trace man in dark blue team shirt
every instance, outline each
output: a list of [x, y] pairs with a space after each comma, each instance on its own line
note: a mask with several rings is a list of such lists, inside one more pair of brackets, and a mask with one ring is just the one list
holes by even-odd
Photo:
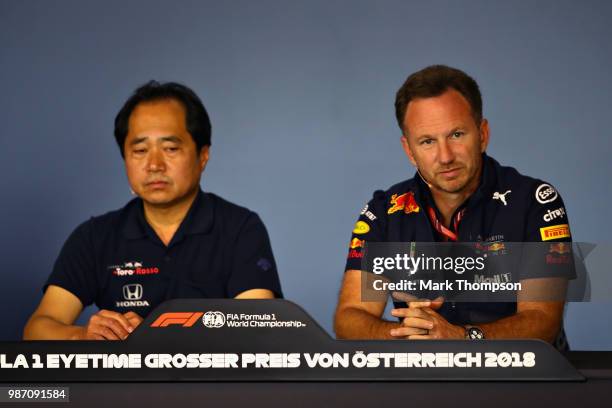
[[[397, 93], [395, 106], [398, 123], [402, 131], [401, 143], [406, 155], [417, 170], [414, 178], [395, 185], [385, 192], [378, 191], [362, 211], [352, 234], [344, 278], [335, 317], [335, 330], [338, 338], [397, 339], [462, 339], [537, 338], [552, 342], [562, 337], [563, 295], [544, 301], [541, 295], [554, 286], [563, 294], [573, 264], [569, 255], [571, 236], [565, 207], [557, 191], [548, 183], [519, 174], [514, 168], [502, 166], [485, 153], [489, 140], [489, 125], [482, 115], [482, 99], [477, 83], [462, 71], [445, 66], [431, 66], [409, 76]], [[361, 263], [368, 242], [469, 242], [489, 251], [489, 255], [503, 255], [511, 242], [540, 242], [545, 251], [530, 259], [536, 263], [524, 271], [513, 271], [513, 280], [521, 282], [522, 289], [511, 302], [451, 302], [444, 298], [424, 299], [400, 297], [406, 303], [396, 302], [391, 314], [399, 319], [399, 323], [382, 319], [386, 297], [373, 301], [362, 300], [362, 282], [372, 282]]]
[[[45, 286], [43, 298], [24, 329], [24, 339], [125, 339], [154, 307], [166, 300], [176, 298], [264, 298], [283, 297], [266, 229], [257, 214], [200, 190], [200, 178], [209, 158], [211, 127], [207, 112], [195, 93], [184, 85], [151, 81], [134, 92], [115, 118], [115, 137], [125, 162], [127, 177], [135, 198], [123, 208], [89, 220], [79, 226], [66, 241]], [[82, 327], [73, 324], [84, 307], [94, 303], [101, 309]]]

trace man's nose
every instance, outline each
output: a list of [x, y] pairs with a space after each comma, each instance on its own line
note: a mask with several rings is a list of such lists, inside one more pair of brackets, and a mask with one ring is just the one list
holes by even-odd
[[442, 164], [448, 164], [453, 162], [454, 160], [454, 154], [451, 148], [446, 140], [443, 140], [438, 144], [439, 148], [438, 154], [439, 162]]
[[165, 164], [163, 155], [160, 149], [152, 149], [149, 155], [147, 165], [147, 170], [152, 172], [165, 171]]

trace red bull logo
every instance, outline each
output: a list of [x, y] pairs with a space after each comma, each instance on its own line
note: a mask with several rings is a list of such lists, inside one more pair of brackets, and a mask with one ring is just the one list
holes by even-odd
[[570, 245], [567, 243], [561, 242], [557, 242], [555, 243], [551, 243], [549, 247], [549, 253], [562, 255], [571, 253], [570, 252]]
[[494, 243], [493, 243], [488, 246], [488, 251], [496, 252], [501, 250], [505, 249], [505, 247], [504, 243], [498, 242]]
[[388, 210], [387, 214], [392, 214], [398, 211], [403, 210], [405, 214], [415, 213], [420, 211], [420, 208], [417, 203], [412, 192], [408, 192], [400, 195], [396, 194], [393, 195], [390, 202], [391, 206]]
[[351, 249], [349, 252], [348, 258], [350, 259], [355, 258], [363, 258], [363, 253], [355, 249]]
[[557, 242], [549, 244], [549, 250], [546, 256], [546, 264], [569, 264], [573, 261], [570, 255], [571, 250], [571, 244], [563, 242]]
[[350, 243], [350, 249], [362, 248], [364, 246], [365, 242], [365, 240], [360, 240], [357, 238], [353, 238]]

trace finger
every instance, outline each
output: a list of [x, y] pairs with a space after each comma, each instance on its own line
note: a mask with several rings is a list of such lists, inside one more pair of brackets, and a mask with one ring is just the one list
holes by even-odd
[[429, 330], [433, 329], [435, 323], [431, 320], [427, 320], [419, 318], [411, 318], [413, 317], [404, 319], [401, 325], [403, 327], [407, 327], [418, 328], [422, 329]]
[[436, 310], [440, 309], [444, 303], [445, 301], [444, 297], [440, 296], [435, 299], [431, 301], [431, 309]]
[[109, 328], [105, 326], [97, 325], [94, 326], [90, 328], [90, 332], [92, 336], [98, 335], [102, 337], [106, 340], [119, 340], [119, 337]]
[[433, 310], [430, 308], [422, 308], [424, 309], [419, 309], [421, 310], [430, 318], [435, 318], [436, 316], [442, 318], [440, 314], [434, 310]]
[[123, 315], [127, 318], [131, 325], [135, 328], [143, 321], [143, 318], [141, 317], [137, 314], [133, 312], [127, 312], [127, 313]]
[[117, 321], [122, 325], [124, 330], [130, 333], [134, 330], [131, 324], [126, 317], [122, 314], [116, 312], [105, 310], [101, 310], [98, 314], [105, 317], [113, 319]]
[[106, 340], [104, 337], [98, 334], [95, 334], [89, 331], [88, 330], [85, 334], [85, 340]]
[[141, 318], [134, 318], [129, 320], [133, 328], [135, 329], [142, 323], [143, 319]]
[[142, 320], [142, 316], [141, 318], [139, 315], [132, 311], [128, 311], [130, 312], [126, 312], [123, 316], [127, 318], [129, 320], [137, 318], [138, 319]]
[[120, 339], [125, 339], [129, 334], [119, 322], [113, 318], [99, 317], [97, 324], [100, 326], [105, 327], [109, 329]]
[[116, 312], [105, 310], [101, 310], [99, 314], [105, 317], [113, 319], [123, 326], [123, 329], [129, 333], [134, 330], [131, 324], [126, 317], [122, 314]]
[[400, 328], [395, 328], [390, 330], [390, 335], [394, 337], [399, 337], [404, 338], [408, 336], [415, 335], [426, 335], [428, 334], [428, 330], [419, 328], [411, 327], [398, 327]]
[[406, 308], [402, 308], [398, 309], [392, 309], [391, 312], [392, 315], [399, 318], [416, 317], [425, 319], [430, 320], [429, 314], [425, 312], [429, 309], [427, 308], [412, 308], [414, 309]]
[[429, 335], [415, 334], [417, 335], [409, 335], [408, 338], [410, 340], [429, 340], [433, 339], [433, 337]]
[[420, 300], [409, 302], [408, 303], [408, 307], [411, 308], [421, 308], [430, 307], [431, 305], [431, 301], [426, 299], [422, 300]]
[[415, 296], [405, 292], [399, 292], [395, 291], [397, 292], [392, 292], [392, 298], [393, 298], [398, 301], [405, 302], [409, 302], [418, 300], [419, 299]]

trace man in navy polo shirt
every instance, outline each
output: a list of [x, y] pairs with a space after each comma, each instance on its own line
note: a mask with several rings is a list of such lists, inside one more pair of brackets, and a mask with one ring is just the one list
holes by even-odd
[[[134, 92], [115, 118], [115, 137], [125, 162], [127, 177], [135, 198], [123, 208], [89, 220], [79, 226], [66, 241], [45, 286], [43, 299], [25, 327], [24, 339], [87, 339], [112, 340], [125, 339], [151, 310], [165, 300], [176, 298], [266, 298], [283, 297], [266, 229], [257, 214], [214, 195], [200, 191], [200, 178], [209, 158], [211, 128], [208, 115], [201, 101], [193, 91], [181, 84], [151, 81]], [[94, 302], [101, 310], [92, 316], [85, 327], [73, 325], [83, 308]]]
[[[569, 251], [571, 239], [568, 220], [562, 199], [552, 186], [542, 181], [521, 175], [514, 168], [502, 166], [485, 153], [489, 138], [489, 124], [482, 116], [482, 99], [477, 83], [462, 71], [445, 66], [431, 66], [409, 76], [397, 93], [395, 105], [398, 123], [402, 131], [401, 143], [408, 158], [418, 171], [413, 178], [395, 185], [385, 192], [378, 191], [362, 211], [352, 235], [345, 273], [335, 317], [335, 330], [338, 338], [405, 339], [461, 339], [538, 338], [550, 342], [562, 340], [562, 316], [564, 305], [564, 290], [573, 265]], [[529, 268], [532, 275], [517, 270], [522, 288], [514, 302], [450, 302], [441, 297], [433, 299], [402, 298], [406, 303], [396, 302], [391, 314], [399, 319], [399, 323], [382, 320], [386, 300], [362, 301], [362, 277], [368, 277], [361, 264], [367, 242], [417, 242], [457, 242], [473, 242], [491, 256], [503, 255], [510, 242], [540, 242], [546, 253], [532, 258], [537, 263]], [[561, 289], [561, 295], [544, 302], [539, 295], [553, 286]]]

